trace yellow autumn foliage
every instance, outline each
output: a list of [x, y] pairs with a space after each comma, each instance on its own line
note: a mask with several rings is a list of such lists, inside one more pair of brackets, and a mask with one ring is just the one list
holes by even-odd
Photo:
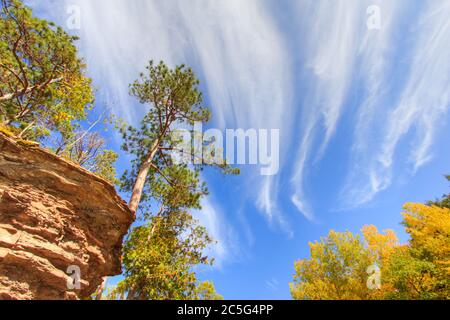
[[404, 223], [406, 230], [411, 236], [411, 246], [422, 248], [433, 258], [433, 261], [438, 267], [443, 272], [450, 278], [450, 209], [414, 203], [407, 203], [404, 207]]
[[[413, 203], [408, 203], [404, 205], [403, 224], [411, 239], [407, 244], [400, 245], [395, 232], [391, 230], [386, 230], [381, 234], [374, 225], [364, 226], [361, 231], [363, 239], [349, 232], [342, 233], [331, 231], [328, 236], [317, 242], [310, 243], [310, 258], [300, 260], [295, 263], [295, 270], [294, 281], [290, 284], [292, 297], [299, 300], [338, 300], [379, 299], [450, 299], [450, 209], [443, 207]], [[379, 269], [380, 283], [376, 289], [370, 289], [368, 285], [368, 267], [376, 265]]]

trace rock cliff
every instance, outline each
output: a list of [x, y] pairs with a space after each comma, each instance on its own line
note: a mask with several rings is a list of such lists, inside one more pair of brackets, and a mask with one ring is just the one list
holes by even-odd
[[95, 175], [36, 146], [15, 141], [0, 133], [0, 299], [84, 299], [90, 296], [102, 282], [102, 277], [121, 274], [121, 264], [120, 260], [123, 238], [133, 221], [133, 216], [126, 204], [117, 194], [113, 186]]

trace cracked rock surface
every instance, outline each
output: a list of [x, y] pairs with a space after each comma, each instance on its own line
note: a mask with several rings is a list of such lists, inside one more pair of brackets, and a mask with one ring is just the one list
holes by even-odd
[[[106, 181], [89, 172], [38, 147], [14, 141], [0, 133], [0, 299], [86, 299], [100, 286], [103, 277], [121, 274], [121, 252], [123, 239], [134, 219], [126, 204], [117, 194], [113, 186]], [[74, 267], [80, 271], [79, 278], [80, 289], [69, 289], [74, 280], [78, 277], [67, 270]]]

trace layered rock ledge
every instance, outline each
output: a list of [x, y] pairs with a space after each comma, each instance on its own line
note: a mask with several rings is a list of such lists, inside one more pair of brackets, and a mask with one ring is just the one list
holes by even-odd
[[[120, 198], [111, 184], [82, 168], [51, 153], [36, 146], [16, 141], [0, 133], [0, 299], [86, 299], [102, 284], [102, 277], [121, 274], [121, 252], [123, 239], [133, 221], [133, 215], [128, 208], [126, 203]], [[76, 284], [78, 267], [80, 272], [79, 290]]]

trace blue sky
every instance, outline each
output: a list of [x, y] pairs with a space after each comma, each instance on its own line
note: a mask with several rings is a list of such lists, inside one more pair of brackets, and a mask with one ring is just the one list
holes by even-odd
[[[104, 0], [28, 1], [36, 13], [67, 27], [73, 12], [80, 12], [81, 28], [69, 31], [80, 36], [79, 48], [88, 65], [88, 71], [97, 89], [97, 109], [109, 108], [132, 123], [138, 121], [146, 109], [128, 96], [128, 84], [134, 80], [150, 59], [166, 61], [170, 65], [185, 63], [192, 67], [200, 79], [207, 103], [214, 113], [210, 127], [223, 129], [230, 128], [281, 129], [280, 170], [276, 176], [263, 177], [256, 166], [243, 166], [239, 177], [224, 177], [213, 171], [204, 173], [211, 192], [197, 216], [219, 242], [210, 252], [217, 258], [216, 267], [199, 270], [200, 278], [213, 280], [218, 291], [228, 299], [290, 299], [288, 284], [292, 279], [294, 260], [309, 256], [308, 243], [326, 235], [330, 229], [357, 232], [364, 224], [373, 224], [382, 229], [390, 228], [397, 231], [402, 241], [408, 240], [400, 225], [402, 204], [408, 201], [424, 201], [436, 198], [449, 189], [442, 175], [450, 172], [449, 124], [450, 91], [450, 0], [323, 1], [191, 0], [147, 1]], [[380, 11], [380, 29], [369, 29], [367, 9], [374, 4]], [[119, 150], [119, 138], [109, 132], [105, 134], [110, 147]], [[130, 159], [121, 153], [119, 171], [127, 167]]]

